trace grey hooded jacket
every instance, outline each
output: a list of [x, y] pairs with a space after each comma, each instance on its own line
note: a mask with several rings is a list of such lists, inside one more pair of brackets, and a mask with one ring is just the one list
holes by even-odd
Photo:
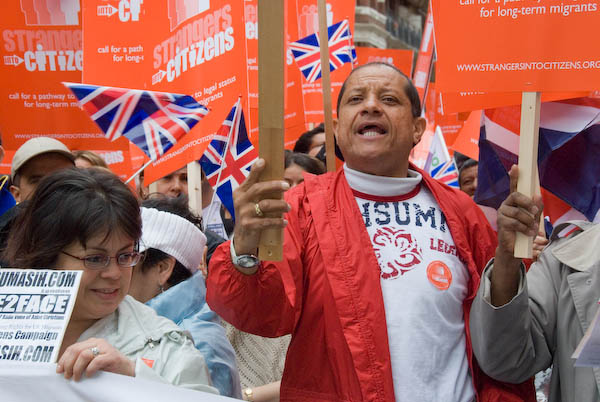
[[549, 401], [599, 402], [600, 368], [573, 367], [575, 361], [571, 357], [596, 313], [600, 296], [600, 225], [587, 222], [572, 222], [584, 230], [566, 238], [560, 238], [556, 236], [566, 225], [560, 225], [555, 229], [550, 243], [525, 275], [523, 270], [518, 294], [506, 305], [497, 308], [490, 305], [490, 277], [493, 266], [492, 260], [485, 269], [477, 296], [472, 305], [470, 325], [474, 352], [481, 368], [490, 376], [501, 381], [519, 383], [552, 365], [553, 369], [550, 387]]

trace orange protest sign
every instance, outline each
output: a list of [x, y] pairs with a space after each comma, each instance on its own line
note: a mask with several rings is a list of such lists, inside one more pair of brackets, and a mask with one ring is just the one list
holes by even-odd
[[473, 159], [478, 160], [479, 152], [479, 148], [478, 144], [479, 140], [481, 123], [482, 113], [481, 111], [475, 111], [469, 114], [469, 118], [465, 121], [456, 138], [452, 146], [453, 150], [461, 153]]
[[356, 50], [358, 65], [366, 64], [372, 62], [382, 62], [394, 65], [397, 68], [409, 77], [411, 77], [414, 54], [412, 50], [396, 49], [383, 49], [367, 47], [356, 47]]
[[425, 116], [428, 122], [434, 126], [439, 126], [444, 137], [444, 140], [452, 155], [453, 150], [452, 146], [457, 137], [459, 132], [463, 126], [464, 122], [459, 117], [457, 113], [447, 114], [442, 114], [442, 110], [440, 102], [440, 95], [436, 90], [435, 83], [429, 83], [425, 101]]
[[[60, 140], [71, 149], [92, 149], [119, 150], [123, 145], [109, 142], [101, 131], [79, 107], [75, 98], [61, 81], [80, 82], [83, 65], [81, 19], [79, 1], [63, 2], [60, 7], [53, 7], [47, 2], [21, 1], [11, 0], [2, 3], [3, 8], [0, 23], [2, 30], [2, 45], [0, 51], [0, 97], [2, 101], [0, 124], [4, 149], [15, 150], [28, 139], [40, 136], [48, 136]], [[5, 164], [10, 161], [10, 153], [6, 157]]]
[[[480, 92], [460, 92], [458, 93], [441, 93], [444, 114], [445, 113], [453, 113], [484, 109], [518, 105], [521, 103], [521, 92], [496, 92], [492, 93]], [[547, 102], [584, 97], [588, 96], [589, 91], [581, 92], [550, 92], [542, 93], [542, 101]]]
[[438, 61], [436, 80], [438, 88], [443, 92], [477, 91], [498, 92], [586, 91], [600, 87], [600, 42], [591, 39], [597, 36], [599, 4], [595, 1], [527, 0], [462, 0], [458, 1], [432, 0]]
[[133, 173], [130, 150], [129, 149], [129, 142], [124, 138], [117, 140], [124, 148], [117, 150], [91, 150], [101, 156], [112, 171], [123, 181], [127, 180]]
[[240, 95], [244, 98], [242, 103], [247, 111], [247, 78], [246, 63], [240, 61], [246, 60], [244, 14], [244, 3], [232, 0], [219, 0], [188, 2], [173, 1], [163, 2], [153, 2], [106, 0], [89, 0], [84, 3], [84, 55], [86, 67], [82, 77], [86, 83], [187, 94], [192, 95], [197, 101], [210, 109], [210, 113], [187, 134], [164, 156], [151, 164], [145, 171], [145, 182], [149, 183], [184, 166], [189, 162], [200, 159], [213, 135], [219, 128]]
[[[305, 117], [306, 123], [320, 124], [323, 120], [323, 103], [321, 82], [318, 80], [312, 83], [308, 82], [302, 76], [302, 84], [303, 92]], [[295, 14], [298, 19], [298, 32], [293, 41], [297, 40], [318, 32], [318, 18], [317, 1], [313, 0], [297, 0], [297, 5]], [[327, 20], [328, 26], [343, 20], [348, 20], [351, 33], [354, 32], [355, 0], [330, 0], [327, 4]], [[346, 63], [336, 70], [331, 72], [331, 80], [332, 102], [334, 106], [334, 114], [338, 95], [344, 80], [352, 69], [351, 63]]]
[[431, 8], [431, 4], [429, 4], [427, 17], [424, 28], [416, 65], [414, 77], [413, 78], [414, 84], [418, 92], [422, 103], [426, 93], [430, 78], [433, 58], [434, 46], [434, 36], [433, 32], [434, 24], [432, 12]]

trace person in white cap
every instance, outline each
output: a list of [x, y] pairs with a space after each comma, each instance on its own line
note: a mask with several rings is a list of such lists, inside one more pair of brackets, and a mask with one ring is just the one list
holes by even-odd
[[21, 202], [29, 198], [29, 197], [37, 187], [40, 180], [46, 175], [62, 169], [74, 167], [74, 157], [66, 146], [58, 140], [47, 137], [37, 137], [29, 140], [19, 147], [13, 157], [10, 176], [11, 182], [10, 190], [16, 202]]
[[129, 295], [151, 307], [160, 315], [173, 321], [183, 329], [192, 334], [196, 348], [203, 354], [210, 373], [213, 385], [224, 396], [241, 398], [241, 388], [234, 350], [228, 340], [219, 318], [208, 306], [205, 301], [206, 288], [203, 275], [199, 268], [205, 264], [206, 244], [206, 237], [199, 228], [202, 221], [190, 211], [185, 198], [175, 198], [165, 197], [146, 200], [141, 209], [143, 227], [140, 249], [145, 255], [145, 259], [134, 267]]

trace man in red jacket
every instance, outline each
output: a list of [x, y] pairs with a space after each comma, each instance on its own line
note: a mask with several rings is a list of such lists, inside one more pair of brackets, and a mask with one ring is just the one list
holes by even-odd
[[[494, 252], [497, 239], [480, 210], [469, 197], [434, 180], [408, 162], [409, 152], [419, 142], [425, 126], [416, 89], [407, 77], [391, 65], [376, 62], [356, 68], [346, 80], [338, 98], [338, 119], [334, 124], [336, 139], [346, 163], [338, 172], [319, 176], [306, 175], [304, 184], [286, 193], [285, 200], [267, 199], [267, 194], [289, 189], [285, 181], [256, 182], [265, 162], [259, 159], [245, 183], [234, 194], [236, 225], [232, 242], [224, 243], [214, 254], [209, 268], [207, 300], [217, 313], [243, 331], [271, 337], [292, 333], [281, 388], [281, 401], [535, 401], [532, 384], [510, 385], [493, 381], [482, 372], [473, 358], [468, 323], [470, 306], [478, 286], [481, 271]], [[285, 226], [283, 262], [258, 262], [255, 256], [262, 229]], [[283, 218], [266, 217], [271, 213], [285, 213]]]

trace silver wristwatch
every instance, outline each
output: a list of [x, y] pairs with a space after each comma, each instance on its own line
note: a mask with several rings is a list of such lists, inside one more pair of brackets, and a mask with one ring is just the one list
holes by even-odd
[[258, 266], [260, 262], [257, 256], [249, 254], [245, 254], [238, 256], [235, 251], [233, 240], [233, 236], [230, 242], [230, 252], [233, 264], [241, 268], [246, 269], [252, 269]]

